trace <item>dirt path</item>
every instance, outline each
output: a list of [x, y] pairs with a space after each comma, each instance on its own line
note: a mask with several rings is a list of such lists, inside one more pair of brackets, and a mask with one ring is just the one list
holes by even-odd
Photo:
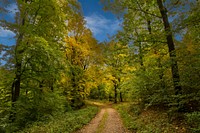
[[129, 133], [124, 127], [121, 120], [119, 115], [117, 111], [111, 107], [109, 106], [104, 106], [92, 121], [87, 125], [80, 130], [75, 133]]

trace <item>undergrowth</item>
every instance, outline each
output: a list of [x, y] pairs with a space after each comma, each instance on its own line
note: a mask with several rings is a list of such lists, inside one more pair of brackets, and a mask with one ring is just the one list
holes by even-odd
[[179, 121], [178, 120], [170, 121], [167, 114], [167, 111], [165, 111], [161, 109], [156, 108], [152, 108], [144, 110], [140, 110], [138, 105], [132, 105], [128, 103], [122, 103], [124, 104], [119, 104], [115, 106], [115, 107], [121, 115], [123, 122], [127, 129], [133, 132], [142, 133], [150, 133], [148, 132], [155, 133], [184, 133], [188, 132], [184, 124], [183, 124]]
[[72, 111], [61, 114], [58, 114], [51, 118], [51, 120], [44, 122], [35, 122], [34, 124], [30, 125], [22, 131], [17, 132], [20, 133], [69, 133], [79, 129], [84, 125], [85, 125], [95, 116], [98, 111], [98, 108], [95, 106], [89, 106], [82, 109], [76, 111]]

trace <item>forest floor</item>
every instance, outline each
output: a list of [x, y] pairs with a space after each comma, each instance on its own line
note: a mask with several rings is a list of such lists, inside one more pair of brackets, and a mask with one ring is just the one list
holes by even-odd
[[129, 133], [129, 131], [124, 127], [121, 119], [118, 113], [112, 106], [112, 104], [106, 104], [95, 102], [93, 102], [93, 103], [101, 108], [99, 112], [96, 116], [97, 117], [93, 118], [89, 124], [85, 126], [81, 129], [75, 132], [76, 133]]

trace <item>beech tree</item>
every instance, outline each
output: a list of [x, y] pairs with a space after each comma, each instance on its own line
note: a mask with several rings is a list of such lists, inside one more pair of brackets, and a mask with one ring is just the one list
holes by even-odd
[[173, 80], [173, 82], [175, 89], [175, 94], [177, 95], [183, 93], [180, 91], [182, 91], [180, 83], [180, 77], [179, 73], [178, 66], [176, 58], [176, 54], [174, 42], [172, 32], [172, 30], [169, 23], [169, 19], [167, 14], [167, 10], [166, 7], [164, 7], [162, 0], [157, 0], [157, 3], [162, 17], [163, 23], [165, 30], [167, 43], [169, 51], [169, 54], [172, 62], [171, 64], [171, 68]]
[[[10, 4], [14, 4], [17, 6], [14, 23], [7, 20], [1, 19], [0, 24], [3, 28], [11, 31], [15, 33], [16, 44], [14, 45], [14, 49], [10, 50], [13, 52], [6, 51], [5, 58], [9, 57], [12, 60], [8, 61], [5, 60], [5, 66], [9, 64], [10, 68], [7, 68], [9, 72], [14, 74], [13, 79], [8, 79], [13, 82], [9, 84], [3, 89], [12, 88], [11, 94], [12, 100], [12, 108], [10, 118], [10, 120], [25, 124], [23, 121], [19, 122], [17, 117], [24, 117], [26, 114], [23, 116], [19, 116], [26, 112], [30, 113], [33, 108], [37, 109], [42, 108], [44, 109], [43, 113], [48, 113], [44, 110], [48, 110], [50, 104], [46, 106], [40, 106], [38, 102], [44, 95], [48, 97], [42, 102], [49, 102], [50, 95], [55, 98], [56, 93], [50, 93], [58, 90], [58, 87], [55, 91], [55, 87], [60, 79], [60, 74], [64, 71], [65, 67], [64, 40], [68, 33], [69, 26], [68, 28], [67, 22], [72, 18], [78, 7], [77, 1], [73, 1], [53, 0], [49, 1], [45, 0], [41, 1], [35, 0], [19, 0], [15, 1], [2, 2], [1, 10], [6, 12], [7, 8]], [[36, 113], [33, 114], [30, 119], [36, 118]], [[27, 101], [32, 107], [26, 105]], [[24, 112], [19, 109], [24, 108]], [[18, 100], [21, 96], [21, 100]]]
[[[66, 60], [68, 63], [69, 67], [67, 71], [68, 71], [68, 75], [66, 76], [65, 87], [65, 92], [67, 96], [73, 107], [78, 108], [79, 108], [84, 104], [83, 99], [85, 99], [88, 94], [89, 96], [90, 88], [94, 87], [95, 80], [96, 82], [95, 76], [91, 73], [93, 72], [95, 68], [94, 66], [97, 64], [95, 60], [98, 49], [97, 40], [93, 37], [92, 33], [89, 29], [85, 27], [85, 21], [82, 15], [80, 10], [76, 12], [75, 17], [72, 18], [68, 23], [70, 28], [69, 30], [69, 34], [66, 38], [66, 46], [65, 44], [66, 50]], [[91, 81], [94, 82], [94, 83], [89, 82]]]
[[[144, 0], [140, 1], [139, 0], [131, 1], [121, 0], [123, 1], [109, 1], [111, 0], [106, 1], [102, 0], [104, 4], [106, 10], [110, 10], [112, 11], [124, 19], [123, 24], [123, 30], [120, 35], [115, 36], [133, 48], [134, 54], [134, 65], [139, 64], [140, 68], [136, 70], [132, 80], [133, 80], [132, 85], [139, 90], [140, 94], [136, 93], [143, 98], [144, 102], [153, 104], [155, 101], [155, 104], [165, 102], [162, 104], [177, 105], [176, 108], [183, 108], [184, 104], [183, 96], [187, 95], [182, 87], [182, 70], [180, 74], [180, 70], [179, 66], [181, 62], [180, 59], [177, 55], [177, 48], [178, 44], [176, 40], [178, 34], [184, 36], [184, 32], [180, 31], [180, 29], [188, 30], [182, 27], [193, 23], [190, 18], [194, 20], [194, 24], [197, 26], [198, 17], [194, 17], [197, 12], [195, 13], [192, 9], [198, 6], [198, 2], [192, 1], [168, 1], [156, 0], [148, 1]], [[156, 101], [158, 98], [159, 97], [161, 101]], [[173, 94], [171, 89], [173, 85]], [[160, 91], [159, 93], [155, 88]], [[170, 73], [171, 71], [171, 79], [170, 77]], [[174, 102], [174, 97], [176, 97]], [[165, 101], [170, 101], [169, 103]], [[193, 12], [191, 15], [191, 11]]]

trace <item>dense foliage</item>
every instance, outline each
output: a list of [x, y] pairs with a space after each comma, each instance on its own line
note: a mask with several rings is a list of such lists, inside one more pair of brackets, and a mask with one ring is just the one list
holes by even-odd
[[[194, 125], [199, 125], [198, 120], [193, 119], [196, 117], [199, 119], [198, 113], [200, 109], [199, 107], [200, 103], [199, 100], [200, 96], [199, 79], [200, 65], [199, 50], [199, 27], [200, 23], [198, 15], [199, 11], [198, 7], [200, 3], [197, 1], [173, 1], [151, 0], [153, 1], [140, 0], [130, 1], [126, 0], [118, 1], [102, 0], [106, 10], [110, 10], [120, 16], [118, 17], [123, 17], [123, 30], [118, 33], [115, 38], [116, 45], [120, 43], [129, 48], [131, 52], [127, 53], [129, 57], [129, 67], [133, 67], [130, 73], [130, 78], [126, 80], [126, 87], [131, 89], [126, 90], [131, 93], [130, 100], [139, 105], [139, 110], [157, 106], [158, 107], [165, 108], [168, 112], [168, 116], [172, 117], [175, 116], [181, 116], [192, 125], [190, 131], [199, 131], [199, 127]], [[185, 115], [181, 115], [181, 113], [188, 113]]]
[[37, 1], [39, 0], [18, 0], [14, 1], [4, 1], [0, 2], [1, 15], [9, 15], [9, 10], [7, 7], [11, 5], [17, 5], [14, 22], [6, 19], [0, 20], [1, 27], [5, 29], [10, 30], [15, 33], [16, 44], [12, 46], [8, 46], [3, 44], [0, 45], [1, 62], [0, 71], [0, 120], [0, 130], [7, 132], [12, 132], [20, 130], [37, 121], [46, 121], [58, 113], [64, 113], [71, 110], [83, 107], [84, 103], [83, 101], [88, 94], [90, 89], [94, 83], [90, 82], [94, 78], [89, 73], [93, 71], [90, 67], [96, 68], [96, 51], [98, 51], [97, 41], [93, 37], [91, 31], [85, 27], [85, 22], [81, 12], [81, 7], [78, 1], [70, 0], [67, 1], [63, 0]]
[[[98, 43], [93, 36], [91, 31], [85, 26], [85, 21], [81, 11], [81, 6], [77, 0], [13, 0], [0, 2], [0, 15], [8, 15], [9, 11], [7, 7], [14, 2], [17, 6], [14, 22], [4, 19], [0, 19], [0, 26], [15, 33], [16, 44], [11, 46], [0, 44], [0, 132], [13, 132], [25, 129], [31, 131], [27, 126], [42, 121], [48, 121], [52, 117], [56, 117], [57, 112], [64, 114], [68, 111], [82, 108], [85, 104], [84, 100], [88, 98], [113, 101], [114, 103], [126, 101], [133, 102], [136, 109], [131, 104], [129, 113], [134, 112], [138, 115], [144, 110], [149, 108], [158, 107], [162, 107], [167, 112], [167, 116], [171, 119], [179, 114], [184, 117], [189, 126], [189, 130], [197, 133], [200, 129], [199, 115], [200, 107], [200, 51], [199, 47], [200, 39], [200, 19], [199, 15], [200, 11], [200, 2], [193, 0], [187, 1], [173, 0], [169, 1], [157, 0], [101, 0], [106, 9], [112, 11], [118, 16], [123, 18], [122, 29], [108, 42]], [[59, 125], [55, 124], [56, 120], [51, 122], [58, 127], [70, 121], [66, 118]], [[133, 128], [140, 128], [135, 125], [127, 125]], [[61, 132], [68, 127], [63, 127], [57, 132]], [[52, 125], [51, 123], [46, 125], [44, 130]], [[56, 127], [48, 130], [59, 130]], [[122, 116], [129, 120], [128, 115]], [[84, 116], [84, 111], [79, 113]], [[79, 126], [79, 123], [73, 122]], [[150, 128], [143, 125], [144, 128]], [[77, 115], [73, 113], [69, 115]]]
[[25, 129], [23, 131], [19, 131], [19, 133], [31, 133], [42, 132], [51, 133], [49, 132], [58, 133], [69, 133], [75, 131], [80, 128], [84, 125], [91, 121], [91, 120], [95, 115], [98, 111], [98, 108], [93, 106], [88, 106], [87, 108], [79, 109], [81, 110], [72, 111], [61, 114], [57, 114], [55, 118], [51, 117], [48, 121], [42, 122], [37, 122], [32, 125], [30, 125]]

